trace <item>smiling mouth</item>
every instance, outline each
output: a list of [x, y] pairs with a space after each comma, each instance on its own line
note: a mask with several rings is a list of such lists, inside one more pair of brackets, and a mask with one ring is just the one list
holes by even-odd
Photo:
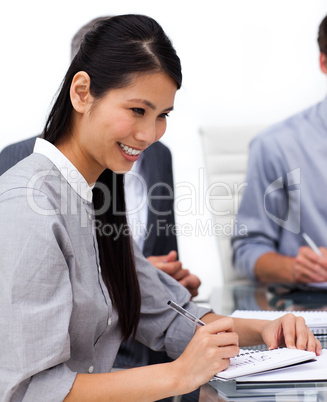
[[123, 152], [130, 156], [136, 156], [138, 155], [143, 151], [135, 149], [124, 144], [118, 142], [119, 145]]

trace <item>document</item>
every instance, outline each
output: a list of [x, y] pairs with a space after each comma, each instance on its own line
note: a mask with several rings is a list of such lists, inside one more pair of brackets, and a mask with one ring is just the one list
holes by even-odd
[[215, 378], [228, 380], [229, 379], [234, 379], [239, 377], [288, 366], [312, 360], [317, 358], [314, 352], [305, 351], [297, 349], [280, 348], [276, 349], [263, 351], [257, 350], [243, 350], [238, 356], [231, 358], [229, 367], [225, 370], [217, 374]]
[[316, 360], [308, 362], [304, 364], [299, 364], [294, 366], [281, 368], [263, 373], [254, 374], [249, 376], [245, 376], [237, 378], [236, 381], [241, 383], [250, 382], [290, 382], [294, 381], [298, 382], [301, 381], [305, 382], [310, 381], [327, 381], [327, 349], [323, 349], [321, 356], [316, 356]]
[[[327, 380], [327, 350], [323, 349], [322, 354], [313, 361], [273, 370], [245, 376], [238, 377], [232, 380], [223, 380], [215, 378], [209, 383], [212, 387], [219, 391], [219, 395], [223, 395], [234, 401], [261, 401], [265, 400], [282, 401], [287, 401], [312, 400], [316, 401], [321, 400], [320, 389], [323, 390]], [[317, 388], [317, 384], [321, 384], [321, 388]]]
[[315, 282], [313, 283], [308, 283], [308, 286], [311, 287], [316, 288], [327, 289], [327, 282]]

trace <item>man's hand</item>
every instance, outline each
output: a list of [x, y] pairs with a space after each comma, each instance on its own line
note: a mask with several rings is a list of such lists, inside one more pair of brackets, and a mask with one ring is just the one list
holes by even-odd
[[293, 267], [294, 282], [308, 283], [309, 282], [323, 282], [327, 281], [327, 248], [320, 248], [322, 256], [317, 255], [310, 247], [305, 246], [300, 248]]
[[161, 270], [169, 275], [175, 279], [191, 293], [192, 297], [198, 296], [198, 289], [201, 283], [200, 279], [196, 276], [190, 273], [189, 270], [183, 268], [181, 262], [177, 258], [177, 251], [170, 251], [169, 254], [160, 256], [150, 256], [147, 258], [149, 262], [157, 268]]

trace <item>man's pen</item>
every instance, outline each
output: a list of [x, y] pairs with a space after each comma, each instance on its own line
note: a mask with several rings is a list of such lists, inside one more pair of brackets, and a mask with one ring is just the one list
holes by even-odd
[[305, 233], [302, 234], [302, 235], [304, 239], [310, 247], [317, 255], [322, 256], [322, 254], [318, 247], [317, 246], [309, 236]]

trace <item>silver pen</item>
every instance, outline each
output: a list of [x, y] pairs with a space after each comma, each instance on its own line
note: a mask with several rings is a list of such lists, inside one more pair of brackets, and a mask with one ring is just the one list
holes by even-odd
[[176, 303], [170, 300], [166, 303], [177, 312], [194, 323], [198, 326], [201, 327], [201, 326], [205, 326], [206, 324], [198, 318], [196, 317], [188, 311], [183, 308]]
[[309, 246], [317, 255], [322, 256], [322, 254], [318, 247], [317, 246], [313, 241], [306, 233], [302, 233], [302, 235], [304, 239]]

